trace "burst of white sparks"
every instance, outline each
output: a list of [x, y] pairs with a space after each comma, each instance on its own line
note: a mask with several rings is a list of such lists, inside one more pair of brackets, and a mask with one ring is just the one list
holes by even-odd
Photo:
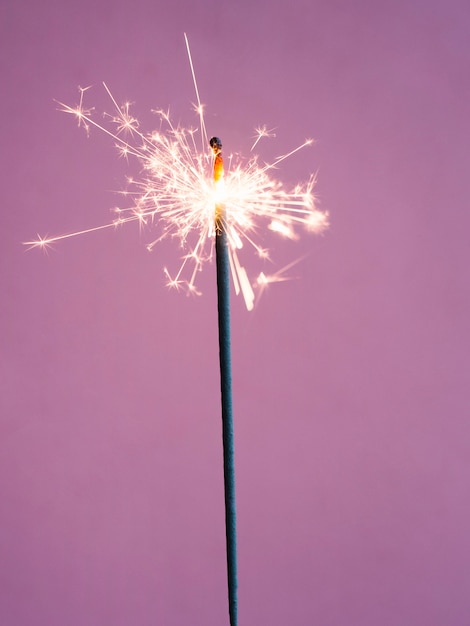
[[[253, 308], [256, 288], [262, 293], [268, 283], [284, 280], [279, 272], [267, 277], [262, 271], [253, 282], [239, 260], [240, 250], [246, 245], [252, 248], [260, 259], [268, 259], [268, 251], [257, 242], [256, 235], [263, 225], [282, 236], [294, 239], [298, 237], [296, 227], [304, 227], [311, 232], [320, 233], [328, 227], [328, 213], [317, 210], [313, 192], [315, 176], [288, 192], [280, 182], [270, 177], [270, 171], [282, 161], [313, 142], [309, 140], [268, 164], [259, 165], [256, 155], [246, 160], [231, 156], [224, 174], [223, 185], [216, 187], [213, 181], [213, 157], [208, 145], [208, 139], [188, 42], [186, 38], [187, 49], [197, 98], [196, 110], [199, 116], [199, 133], [203, 149], [197, 149], [195, 137], [197, 131], [173, 126], [168, 112], [157, 111], [161, 130], [147, 134], [140, 131], [138, 120], [131, 115], [129, 103], [119, 106], [108, 88], [104, 85], [113, 106], [112, 112], [106, 114], [107, 124], [99, 124], [92, 117], [93, 110], [84, 107], [83, 98], [86, 88], [79, 88], [80, 96], [79, 105], [73, 107], [60, 103], [61, 110], [74, 116], [87, 133], [94, 127], [111, 136], [120, 155], [135, 157], [140, 163], [143, 172], [140, 180], [129, 180], [129, 188], [124, 195], [132, 197], [132, 205], [116, 209], [116, 219], [109, 223], [77, 232], [53, 237], [40, 237], [25, 244], [31, 247], [45, 248], [55, 241], [135, 221], [142, 225], [157, 222], [160, 234], [146, 246], [150, 250], [166, 236], [176, 237], [183, 252], [181, 265], [174, 275], [164, 268], [168, 286], [179, 288], [183, 287], [191, 293], [199, 294], [196, 285], [196, 278], [204, 263], [212, 258], [215, 229], [214, 217], [216, 204], [224, 203], [231, 270], [235, 292], [242, 293], [248, 310]], [[253, 149], [263, 137], [275, 136], [264, 126], [257, 129]]]

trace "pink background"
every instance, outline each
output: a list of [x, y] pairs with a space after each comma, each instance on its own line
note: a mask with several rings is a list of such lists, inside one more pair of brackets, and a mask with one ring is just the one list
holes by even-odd
[[111, 140], [95, 131], [89, 139], [70, 116], [58, 112], [54, 99], [75, 104], [78, 86], [94, 85], [86, 100], [99, 114], [107, 101], [99, 83], [106, 81], [119, 101], [131, 100], [145, 130], [157, 123], [150, 109], [170, 106], [174, 120], [192, 126], [194, 95], [182, 32], [189, 33], [209, 133], [221, 136], [227, 150], [249, 150], [255, 125], [276, 126], [277, 138], [261, 145], [260, 153], [269, 159], [313, 136], [318, 143], [285, 163], [278, 176], [290, 187], [318, 169], [321, 206], [331, 212], [332, 229], [323, 237], [305, 235], [296, 245], [268, 237], [277, 268], [307, 253], [292, 273], [301, 279], [273, 286], [250, 314], [238, 298], [232, 302], [234, 393], [239, 530], [240, 624], [279, 626], [466, 626], [470, 623], [469, 276], [469, 11], [467, 1], [274, 0], [21, 1], [3, 0], [0, 10], [2, 156], [1, 223], [0, 621], [7, 626], [219, 626], [227, 622], [222, 466], [214, 265], [206, 266], [200, 279], [204, 297], [191, 299], [165, 288], [162, 266], [177, 266], [179, 251], [170, 240], [149, 254], [144, 245], [152, 236], [131, 226], [61, 242], [47, 256], [20, 244], [39, 233], [53, 235], [105, 223], [128, 173], [138, 174], [138, 167], [118, 159]]

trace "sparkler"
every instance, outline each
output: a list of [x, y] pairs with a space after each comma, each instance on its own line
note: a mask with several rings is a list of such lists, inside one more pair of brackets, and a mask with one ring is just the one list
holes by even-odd
[[[242, 294], [248, 311], [254, 308], [255, 290], [262, 292], [269, 283], [286, 280], [281, 271], [270, 275], [262, 272], [253, 281], [240, 261], [241, 250], [247, 245], [262, 260], [269, 259], [269, 251], [255, 239], [262, 225], [284, 237], [297, 239], [296, 228], [300, 226], [319, 234], [328, 227], [328, 213], [316, 209], [313, 191], [316, 176], [288, 191], [269, 174], [284, 160], [314, 142], [310, 139], [270, 163], [260, 165], [255, 155], [246, 159], [232, 154], [228, 159], [228, 168], [224, 171], [220, 140], [214, 136], [210, 141], [212, 152], [207, 150], [208, 137], [188, 40], [184, 35], [197, 101], [195, 108], [199, 118], [199, 129], [174, 126], [168, 112], [156, 110], [160, 128], [150, 133], [141, 132], [138, 120], [131, 113], [129, 103], [120, 107], [108, 87], [103, 83], [112, 104], [112, 112], [105, 114], [105, 123], [95, 121], [92, 109], [84, 107], [84, 94], [90, 88], [80, 88], [79, 104], [74, 107], [59, 102], [60, 110], [72, 115], [88, 134], [94, 127], [112, 138], [120, 156], [137, 158], [143, 172], [141, 178], [128, 180], [128, 189], [122, 194], [131, 200], [130, 205], [114, 209], [114, 219], [102, 225], [52, 237], [41, 237], [24, 243], [30, 247], [46, 248], [56, 241], [133, 222], [142, 226], [156, 223], [160, 230], [156, 238], [147, 244], [149, 251], [165, 237], [176, 238], [183, 253], [179, 268], [173, 275], [165, 266], [164, 271], [169, 287], [186, 289], [188, 293], [201, 295], [196, 286], [197, 273], [216, 255], [224, 459], [224, 472], [230, 625], [237, 625], [237, 577], [235, 483], [230, 344], [230, 275], [237, 295]], [[264, 137], [274, 137], [273, 133], [264, 126], [256, 129], [252, 151]]]
[[[215, 237], [217, 277], [219, 343], [223, 438], [226, 535], [227, 568], [230, 624], [236, 626], [238, 618], [237, 573], [236, 516], [235, 470], [232, 389], [230, 314], [230, 270], [228, 248], [226, 213], [224, 205], [218, 201], [215, 206]], [[224, 173], [222, 153], [222, 143], [218, 137], [212, 137], [210, 143], [214, 156], [213, 174], [215, 186], [218, 192], [223, 189], [224, 181]]]

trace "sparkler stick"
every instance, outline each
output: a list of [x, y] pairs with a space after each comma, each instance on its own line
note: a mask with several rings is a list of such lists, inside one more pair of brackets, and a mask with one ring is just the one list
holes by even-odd
[[214, 181], [216, 188], [215, 227], [215, 237], [217, 280], [219, 343], [222, 411], [224, 475], [227, 567], [230, 625], [237, 626], [238, 620], [238, 603], [237, 590], [238, 586], [237, 571], [236, 514], [233, 410], [232, 399], [231, 343], [230, 330], [230, 269], [229, 252], [226, 228], [225, 208], [217, 194], [223, 186], [223, 170], [222, 145], [219, 138], [213, 137], [210, 141], [210, 145], [214, 154]]

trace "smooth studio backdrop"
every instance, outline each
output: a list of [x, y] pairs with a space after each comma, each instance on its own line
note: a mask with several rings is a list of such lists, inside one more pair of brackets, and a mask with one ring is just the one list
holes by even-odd
[[198, 280], [203, 296], [191, 298], [166, 288], [163, 267], [177, 268], [181, 253], [174, 241], [164, 241], [149, 254], [144, 245], [155, 235], [134, 225], [59, 242], [47, 253], [24, 250], [23, 241], [99, 225], [108, 221], [129, 175], [139, 176], [139, 165], [119, 158], [111, 139], [93, 130], [88, 138], [72, 117], [59, 112], [55, 99], [74, 106], [82, 86], [98, 120], [108, 103], [101, 82], [106, 81], [119, 103], [129, 101], [145, 132], [158, 124], [151, 109], [168, 108], [176, 123], [196, 126], [194, 91], [182, 33], [188, 33], [209, 133], [222, 137], [225, 150], [248, 153], [256, 127], [265, 123], [277, 136], [258, 145], [261, 159], [271, 160], [313, 136], [317, 143], [286, 161], [276, 174], [289, 188], [317, 171], [320, 206], [331, 213], [331, 229], [321, 238], [304, 233], [295, 244], [260, 232], [271, 252], [270, 272], [304, 256], [289, 273], [295, 280], [271, 286], [249, 314], [240, 299], [232, 299], [233, 364], [239, 530], [240, 624], [247, 626], [466, 626], [470, 623], [469, 574], [469, 273], [469, 9], [466, 1], [214, 1], [174, 0], [43, 2], [4, 0], [0, 8], [1, 130], [0, 363], [0, 621], [7, 626], [220, 626], [227, 623], [222, 457], [214, 264], [207, 264]]

